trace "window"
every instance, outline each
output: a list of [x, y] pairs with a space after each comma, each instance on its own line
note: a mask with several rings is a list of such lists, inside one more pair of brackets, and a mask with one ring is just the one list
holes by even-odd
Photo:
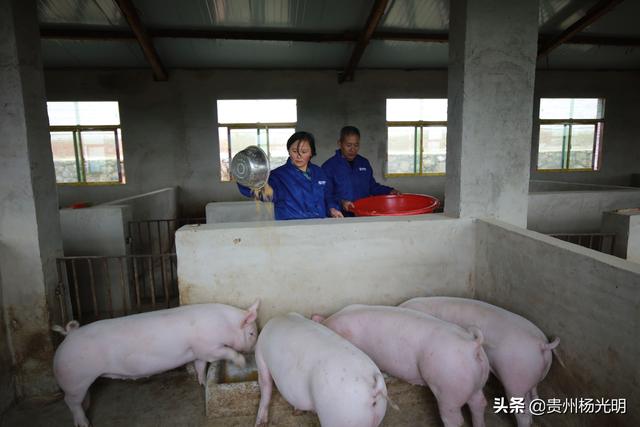
[[52, 150], [57, 183], [80, 183], [84, 184], [103, 183], [125, 183], [122, 143], [118, 102], [47, 102]]
[[386, 116], [388, 134], [387, 157], [387, 176], [403, 176], [444, 175], [446, 165], [447, 108], [447, 99], [387, 99]]
[[604, 99], [592, 98], [544, 98], [540, 100], [538, 157], [537, 166], [538, 170], [562, 171], [575, 170], [598, 170], [600, 166], [600, 158], [604, 120]]
[[295, 99], [275, 99], [271, 100], [218, 100], [217, 104], [220, 151], [221, 181], [230, 181], [229, 167], [232, 158], [240, 151], [251, 145], [259, 146], [267, 153], [272, 169], [284, 164], [288, 158], [286, 143], [288, 139], [295, 131], [297, 119], [297, 105]]

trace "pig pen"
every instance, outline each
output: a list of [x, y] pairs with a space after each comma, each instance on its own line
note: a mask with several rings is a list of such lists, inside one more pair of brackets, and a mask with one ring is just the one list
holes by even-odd
[[[598, 425], [639, 425], [640, 373], [635, 362], [640, 356], [640, 346], [635, 336], [640, 317], [640, 265], [492, 220], [453, 219], [437, 214], [411, 217], [360, 218], [273, 222], [218, 223], [180, 229], [177, 234], [178, 275], [181, 304], [217, 302], [246, 307], [257, 297], [262, 300], [259, 321], [262, 325], [271, 317], [293, 311], [309, 316], [313, 313], [331, 313], [351, 303], [394, 305], [415, 296], [446, 295], [481, 299], [521, 314], [539, 326], [547, 335], [561, 337], [559, 352], [567, 368], [555, 362], [539, 390], [541, 399], [626, 399], [626, 414], [582, 413], [547, 413], [534, 419], [538, 425], [559, 426]], [[260, 392], [250, 366], [230, 380], [225, 366], [213, 363], [208, 372], [206, 390], [206, 410], [211, 419], [230, 421], [239, 417], [249, 423], [257, 409]], [[389, 378], [389, 391], [401, 406], [424, 407], [424, 412], [409, 411], [412, 420], [402, 420], [389, 409], [383, 425], [441, 425], [431, 393], [425, 388], [414, 387]], [[317, 425], [317, 418], [311, 415], [293, 417], [290, 406], [277, 397], [271, 405], [279, 425]], [[512, 416], [494, 414], [493, 397], [500, 396], [501, 390], [496, 381], [490, 381], [488, 389], [487, 425], [516, 425]]]

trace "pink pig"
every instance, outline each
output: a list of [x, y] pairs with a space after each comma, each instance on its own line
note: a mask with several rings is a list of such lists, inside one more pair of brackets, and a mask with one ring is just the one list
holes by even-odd
[[98, 321], [80, 328], [75, 320], [63, 327], [55, 326], [54, 330], [67, 336], [55, 352], [53, 365], [55, 378], [65, 394], [65, 401], [73, 415], [75, 426], [86, 427], [89, 423], [84, 411], [89, 405], [88, 388], [100, 376], [119, 379], [135, 379], [149, 376], [173, 369], [194, 361], [199, 381], [203, 385], [206, 363], [224, 359], [244, 367], [245, 359], [238, 351], [246, 352], [252, 350], [258, 337], [256, 322], [259, 300], [248, 309], [244, 310], [221, 304], [197, 304]]
[[261, 397], [255, 426], [266, 426], [268, 422], [268, 409], [274, 381], [283, 398], [298, 410], [309, 410], [317, 412], [322, 427], [377, 427], [385, 415], [388, 397], [382, 373], [366, 354], [331, 330], [296, 313], [272, 318], [264, 327], [257, 342], [255, 351]]
[[489, 374], [489, 364], [482, 346], [482, 334], [476, 330], [474, 335], [456, 325], [416, 311], [397, 307], [379, 306], [351, 305], [323, 320], [322, 316], [314, 315], [313, 320], [319, 321], [345, 338], [369, 355], [381, 370], [412, 384], [429, 386], [437, 400], [441, 419], [446, 427], [461, 427], [464, 421], [460, 408], [466, 403], [470, 407], [474, 427], [484, 427], [484, 410], [487, 403], [482, 390]]
[[527, 319], [499, 307], [477, 300], [452, 297], [419, 297], [404, 302], [400, 306], [429, 314], [464, 327], [475, 326], [481, 330], [485, 338], [484, 346], [493, 372], [503, 384], [507, 397], [524, 398], [525, 413], [515, 413], [518, 427], [529, 427], [532, 423], [532, 417], [529, 411], [529, 402], [537, 397], [537, 384], [544, 379], [550, 368], [552, 357], [552, 350], [560, 343], [558, 337], [550, 344], [543, 332]]

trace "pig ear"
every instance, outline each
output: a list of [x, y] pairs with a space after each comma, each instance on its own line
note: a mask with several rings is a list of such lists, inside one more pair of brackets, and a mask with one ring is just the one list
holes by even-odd
[[244, 327], [251, 323], [255, 322], [257, 318], [257, 314], [260, 303], [260, 300], [256, 300], [256, 302], [246, 310], [247, 312], [245, 318], [244, 318], [242, 323], [242, 327]]

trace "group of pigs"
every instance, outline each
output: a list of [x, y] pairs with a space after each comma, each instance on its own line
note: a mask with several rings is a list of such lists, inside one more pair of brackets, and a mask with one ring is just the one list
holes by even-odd
[[525, 318], [495, 306], [477, 300], [449, 297], [422, 297], [409, 300], [397, 307], [357, 305], [348, 306], [327, 318], [316, 314], [310, 320], [296, 313], [274, 317], [266, 323], [259, 335], [256, 323], [259, 301], [245, 310], [222, 304], [198, 304], [95, 322], [80, 328], [76, 321], [53, 329], [66, 336], [54, 356], [54, 374], [65, 395], [65, 401], [73, 415], [75, 426], [89, 426], [85, 411], [89, 404], [88, 388], [99, 377], [130, 379], [145, 377], [193, 362], [200, 383], [204, 385], [206, 363], [224, 359], [242, 367], [246, 361], [240, 352], [255, 350], [261, 396], [256, 422], [256, 426], [267, 426], [268, 410], [274, 381], [282, 396], [298, 410], [316, 412], [323, 427], [376, 427], [382, 421], [388, 404], [396, 407], [389, 397], [381, 370], [412, 384], [428, 386], [435, 396], [444, 427], [463, 426], [461, 406], [469, 405], [474, 427], [484, 426], [484, 413], [487, 403], [482, 390], [491, 370], [502, 383], [508, 398], [521, 398], [526, 411], [516, 415], [518, 427], [530, 426], [532, 421], [527, 404], [537, 397], [537, 385], [546, 375], [551, 365], [552, 351], [559, 343], [559, 339], [549, 342], [542, 331]]

